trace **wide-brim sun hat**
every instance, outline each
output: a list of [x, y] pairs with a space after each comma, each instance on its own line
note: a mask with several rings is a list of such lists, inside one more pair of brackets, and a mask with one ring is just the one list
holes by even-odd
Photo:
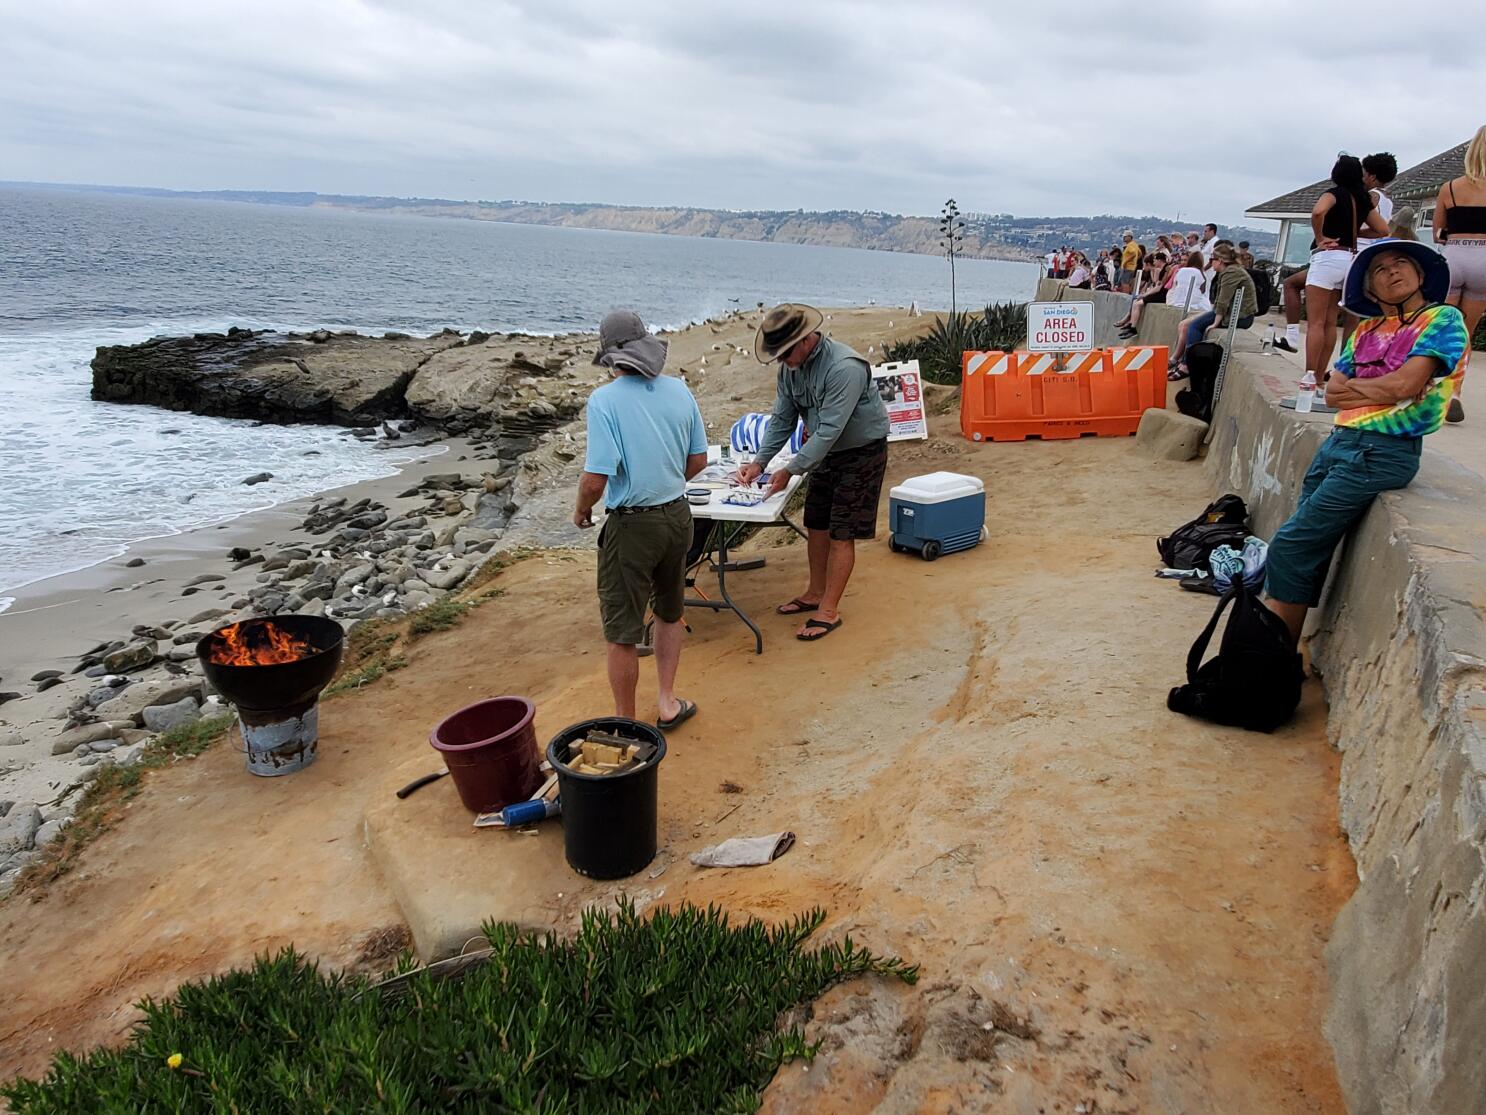
[[1355, 258], [1345, 280], [1342, 305], [1349, 311], [1364, 318], [1383, 317], [1385, 312], [1368, 290], [1367, 276], [1379, 253], [1391, 251], [1406, 255], [1420, 267], [1423, 276], [1421, 290], [1426, 301], [1430, 303], [1443, 302], [1448, 293], [1450, 280], [1448, 263], [1435, 249], [1421, 242], [1390, 238], [1375, 241], [1362, 250]]
[[756, 358], [762, 363], [769, 364], [777, 360], [795, 344], [821, 327], [824, 319], [820, 311], [809, 305], [786, 303], [777, 306], [767, 312], [756, 334], [754, 350]]

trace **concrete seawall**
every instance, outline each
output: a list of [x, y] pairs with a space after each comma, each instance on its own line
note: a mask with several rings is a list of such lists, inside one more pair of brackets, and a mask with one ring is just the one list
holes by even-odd
[[[1327, 1031], [1352, 1115], [1419, 1113], [1453, 1115], [1486, 1112], [1486, 621], [1486, 480], [1443, 454], [1427, 448], [1419, 475], [1409, 488], [1380, 496], [1338, 557], [1323, 605], [1312, 615], [1311, 659], [1330, 701], [1329, 734], [1342, 755], [1340, 819], [1356, 862], [1360, 883], [1334, 926], [1326, 953], [1331, 984]], [[1235, 491], [1248, 502], [1257, 534], [1269, 538], [1295, 507], [1304, 472], [1329, 429], [1329, 416], [1298, 416], [1278, 405], [1291, 386], [1288, 363], [1240, 351], [1234, 358], [1216, 416], [1206, 465], [1218, 491]]]

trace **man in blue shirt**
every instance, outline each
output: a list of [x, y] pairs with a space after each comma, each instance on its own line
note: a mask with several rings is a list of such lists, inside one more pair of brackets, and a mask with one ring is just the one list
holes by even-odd
[[697, 712], [696, 703], [676, 698], [674, 688], [683, 636], [686, 558], [693, 536], [692, 516], [685, 498], [685, 483], [706, 466], [707, 452], [705, 427], [695, 399], [682, 381], [662, 375], [668, 343], [650, 334], [641, 319], [631, 311], [615, 311], [602, 321], [596, 364], [610, 368], [615, 378], [591, 394], [587, 412], [588, 446], [573, 521], [581, 529], [593, 526], [593, 508], [602, 496], [607, 515], [599, 536], [598, 595], [608, 653], [608, 675], [618, 717], [635, 718], [639, 643], [643, 636], [646, 605], [653, 597], [654, 625], [653, 643], [659, 683], [657, 727], [672, 730]]

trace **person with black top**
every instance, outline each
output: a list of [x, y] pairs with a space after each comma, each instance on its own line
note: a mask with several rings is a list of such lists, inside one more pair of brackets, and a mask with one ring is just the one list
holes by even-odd
[[[1467, 149], [1464, 160], [1464, 174], [1449, 181], [1437, 196], [1433, 220], [1434, 240], [1443, 245], [1443, 253], [1450, 269], [1450, 287], [1447, 301], [1462, 311], [1468, 335], [1473, 336], [1486, 310], [1486, 125], [1477, 131]], [[1446, 416], [1448, 422], [1463, 422], [1464, 413], [1458, 393], [1450, 401]]]
[[1354, 156], [1340, 155], [1331, 171], [1332, 187], [1317, 200], [1311, 216], [1314, 237], [1305, 290], [1307, 327], [1305, 368], [1320, 382], [1324, 381], [1337, 337], [1336, 318], [1342, 287], [1357, 251], [1358, 231], [1365, 228], [1384, 239], [1388, 234], [1387, 224], [1378, 213], [1364, 183], [1362, 162]]

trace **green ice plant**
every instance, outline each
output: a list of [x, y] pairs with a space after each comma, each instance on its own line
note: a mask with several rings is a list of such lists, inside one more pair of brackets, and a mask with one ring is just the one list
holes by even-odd
[[856, 946], [849, 938], [807, 950], [804, 944], [826, 915], [817, 909], [778, 926], [752, 920], [734, 925], [718, 907], [662, 909], [642, 918], [628, 901], [612, 913], [589, 909], [572, 939], [491, 923], [483, 930], [490, 952], [455, 978], [401, 964], [402, 974], [380, 986], [360, 977], [325, 974], [289, 949], [246, 969], [181, 987], [171, 1000], [142, 1003], [144, 1018], [123, 1048], [59, 1055], [41, 1080], [18, 1079], [0, 1087], [17, 1115], [80, 1111], [105, 1112], [472, 1112], [671, 1115], [755, 1111], [763, 1088], [786, 1060], [812, 1058], [817, 1050], [798, 1026], [780, 1027], [782, 1015], [844, 979], [873, 974], [915, 982], [918, 968]]

